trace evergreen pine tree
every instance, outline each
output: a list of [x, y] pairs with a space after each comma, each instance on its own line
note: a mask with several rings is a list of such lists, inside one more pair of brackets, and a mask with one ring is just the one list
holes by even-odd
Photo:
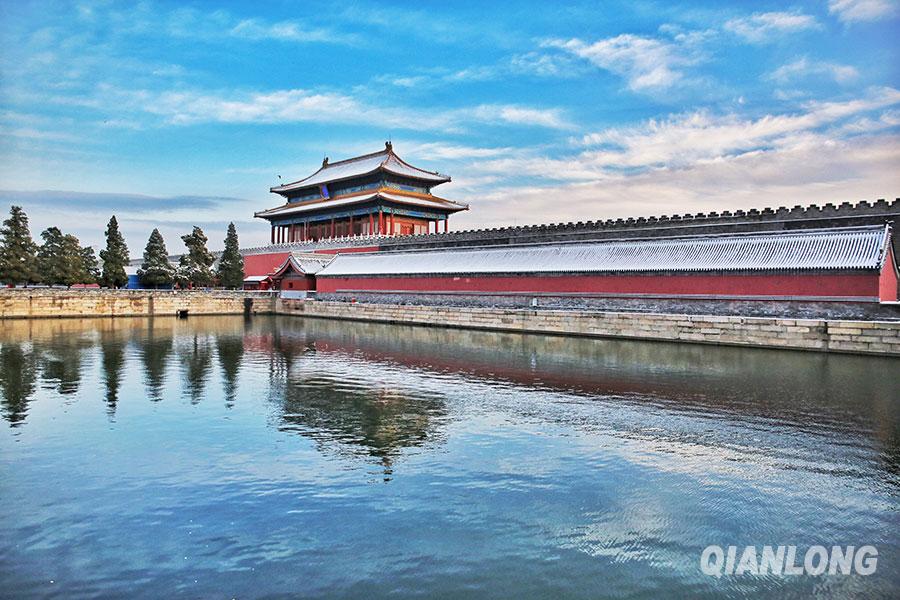
[[[83, 259], [83, 250], [77, 237], [71, 234], [67, 234], [63, 236], [62, 247], [62, 261], [63, 279], [62, 283], [68, 287], [76, 283], [85, 283], [84, 279], [86, 275], [86, 271]], [[93, 258], [93, 252], [91, 249], [91, 255]]]
[[108, 223], [106, 231], [106, 248], [100, 251], [99, 255], [103, 263], [100, 281], [104, 287], [116, 288], [127, 285], [128, 279], [125, 269], [129, 262], [129, 254], [127, 246], [123, 237], [120, 233], [116, 217], [113, 215]]
[[0, 282], [11, 284], [20, 284], [37, 283], [40, 279], [36, 255], [37, 247], [31, 236], [28, 225], [28, 218], [20, 206], [11, 206], [9, 218], [3, 222], [3, 226], [0, 230]]
[[174, 270], [168, 260], [168, 254], [164, 240], [158, 229], [153, 229], [143, 254], [143, 263], [137, 274], [143, 286], [151, 287], [170, 286], [174, 281]]
[[183, 285], [188, 283], [198, 286], [208, 286], [212, 284], [213, 274], [211, 268], [215, 258], [206, 246], [208, 240], [201, 228], [194, 226], [192, 232], [181, 237], [188, 250], [187, 254], [182, 256], [179, 262], [179, 282]]
[[239, 251], [239, 244], [235, 226], [233, 222], [229, 224], [225, 241], [225, 247], [217, 268], [217, 275], [219, 279], [219, 284], [224, 287], [229, 289], [242, 288], [244, 276], [243, 259]]
[[66, 266], [64, 262], [64, 235], [58, 227], [50, 227], [41, 232], [43, 243], [38, 250], [37, 257], [43, 283], [50, 285], [65, 285], [66, 277]]
[[[64, 285], [68, 287], [75, 283], [82, 283], [85, 278], [85, 271], [83, 250], [77, 237], [70, 234], [63, 234], [58, 227], [51, 227], [42, 232], [41, 236], [44, 242], [38, 251], [38, 263], [43, 276], [44, 283], [51, 285]], [[93, 258], [93, 250], [90, 254]]]
[[91, 284], [98, 283], [101, 275], [97, 259], [95, 254], [93, 248], [89, 246], [85, 246], [80, 250], [81, 264], [81, 271], [80, 283]]
[[192, 276], [195, 270], [193, 262], [188, 254], [181, 254], [174, 276], [176, 284], [183, 289], [187, 289], [190, 287], [192, 280]]

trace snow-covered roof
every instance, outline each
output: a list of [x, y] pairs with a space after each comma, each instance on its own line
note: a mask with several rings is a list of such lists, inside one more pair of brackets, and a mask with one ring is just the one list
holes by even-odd
[[312, 253], [292, 252], [290, 257], [287, 260], [277, 271], [281, 271], [285, 267], [288, 260], [298, 272], [309, 274], [315, 274], [319, 272], [335, 259], [335, 255], [331, 254], [320, 254]]
[[269, 275], [254, 275], [252, 276], [248, 276], [243, 279], [244, 282], [247, 283], [261, 282], [267, 280], [269, 277]]
[[293, 203], [255, 213], [256, 217], [278, 216], [303, 213], [321, 209], [330, 209], [336, 207], [362, 203], [379, 198], [405, 204], [440, 209], [454, 212], [468, 209], [467, 205], [460, 204], [434, 196], [427, 196], [380, 191], [370, 193], [360, 194], [334, 199], [319, 200], [310, 202]]
[[890, 234], [888, 226], [865, 227], [754, 234], [735, 234], [658, 239], [639, 239], [586, 243], [520, 246], [500, 248], [460, 249], [364, 254], [341, 254], [317, 275], [325, 276], [515, 273], [715, 271], [744, 271], [838, 269], [880, 269], [883, 263]]
[[291, 183], [271, 188], [272, 192], [281, 193], [301, 188], [367, 175], [382, 170], [398, 175], [426, 181], [436, 184], [450, 181], [450, 177], [439, 173], [427, 171], [410, 165], [395, 155], [390, 144], [386, 144], [385, 150], [333, 163], [323, 163], [322, 167], [307, 178]]

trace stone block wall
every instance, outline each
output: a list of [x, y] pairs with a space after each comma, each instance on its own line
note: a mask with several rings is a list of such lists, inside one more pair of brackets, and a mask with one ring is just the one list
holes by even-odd
[[380, 304], [451, 306], [493, 308], [531, 308], [534, 300], [541, 310], [549, 309], [618, 312], [661, 313], [668, 314], [713, 315], [815, 319], [878, 320], [900, 320], [900, 304], [881, 304], [874, 302], [824, 302], [781, 300], [734, 300], [699, 298], [640, 298], [608, 297], [572, 294], [566, 295], [501, 293], [489, 294], [390, 292], [359, 292], [317, 293], [317, 299], [342, 302], [353, 300], [363, 303]]
[[274, 297], [266, 293], [233, 291], [181, 291], [159, 290], [70, 290], [38, 288], [0, 289], [0, 318], [94, 317], [175, 315], [184, 309], [190, 314], [244, 314], [246, 298], [253, 300], [249, 312], [256, 314], [274, 312]]
[[900, 321], [865, 321], [765, 318], [730, 316], [630, 313], [563, 310], [532, 310], [488, 308], [394, 305], [292, 300], [278, 300], [277, 313], [312, 317], [508, 331], [700, 343], [900, 356]]

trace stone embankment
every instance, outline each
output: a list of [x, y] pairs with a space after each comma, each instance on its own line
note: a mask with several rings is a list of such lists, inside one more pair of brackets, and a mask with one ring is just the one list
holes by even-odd
[[268, 314], [274, 313], [309, 317], [489, 330], [714, 344], [900, 356], [900, 321], [871, 321], [828, 319], [773, 318], [709, 315], [664, 314], [586, 310], [541, 310], [452, 306], [377, 304], [279, 299], [265, 292], [132, 290], [68, 290], [36, 289], [0, 289], [0, 318], [18, 318], [176, 316], [184, 311], [189, 315]]
[[298, 316], [506, 331], [683, 342], [900, 356], [900, 321], [865, 321], [765, 318], [730, 316], [659, 314], [565, 310], [535, 310], [486, 308], [395, 305], [293, 300], [277, 300], [277, 313]]
[[275, 306], [274, 296], [264, 292], [222, 291], [123, 290], [73, 290], [37, 288], [0, 289], [0, 318], [104, 317], [123, 316], [146, 316], [177, 315], [186, 310], [188, 315], [249, 314], [273, 313]]

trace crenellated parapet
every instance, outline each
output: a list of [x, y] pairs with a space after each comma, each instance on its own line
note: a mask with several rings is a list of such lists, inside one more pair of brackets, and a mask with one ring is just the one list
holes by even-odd
[[[416, 235], [366, 235], [342, 236], [314, 241], [274, 244], [241, 250], [244, 255], [294, 251], [311, 252], [319, 251], [338, 252], [346, 248], [365, 248], [391, 250], [470, 246], [509, 245], [550, 242], [581, 241], [635, 237], [671, 237], [685, 235], [752, 232], [858, 226], [900, 222], [900, 198], [890, 201], [881, 200], [849, 203], [785, 207], [654, 216], [488, 228]], [[898, 238], [894, 237], [895, 249]]]
[[880, 224], [893, 222], [900, 219], [900, 198], [890, 202], [880, 199], [874, 202], [867, 202], [815, 205], [742, 210], [586, 221], [468, 230], [440, 234], [420, 235], [388, 239], [382, 242], [382, 249], [394, 249], [470, 245], [493, 245], [622, 238], [627, 237], [669, 237], [683, 235], [771, 231]]

